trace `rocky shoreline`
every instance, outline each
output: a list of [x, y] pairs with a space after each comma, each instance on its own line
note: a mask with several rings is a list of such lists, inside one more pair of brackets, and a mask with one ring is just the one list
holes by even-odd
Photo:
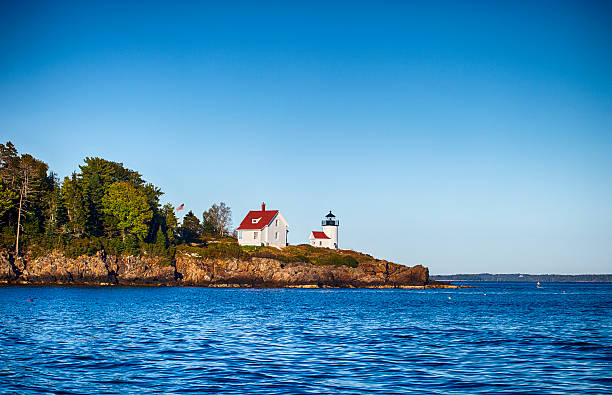
[[101, 251], [94, 255], [69, 258], [58, 252], [35, 258], [16, 257], [4, 250], [0, 255], [0, 285], [63, 285], [106, 286], [190, 286], [217, 287], [272, 287], [305, 288], [453, 288], [457, 286], [429, 280], [429, 269], [420, 265], [410, 267], [380, 260], [359, 263], [358, 267], [338, 266], [323, 266], [300, 262], [287, 263], [275, 259], [254, 257], [247, 259], [226, 258], [208, 259], [179, 253], [171, 264], [158, 257], [148, 256], [110, 256]]

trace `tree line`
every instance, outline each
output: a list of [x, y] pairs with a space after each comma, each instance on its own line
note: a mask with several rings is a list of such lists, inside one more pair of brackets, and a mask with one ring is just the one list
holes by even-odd
[[464, 274], [442, 275], [431, 275], [430, 279], [441, 281], [472, 281], [495, 282], [582, 282], [612, 282], [612, 274], [579, 274], [575, 275], [561, 274], [523, 274], [519, 273], [509, 274], [502, 274], [481, 273], [477, 274]]
[[79, 170], [61, 180], [49, 168], [47, 164], [29, 154], [20, 154], [10, 141], [0, 145], [0, 247], [14, 251], [18, 255], [25, 250], [43, 251], [57, 249], [64, 250], [71, 256], [103, 250], [112, 254], [138, 254], [144, 252], [160, 254], [173, 254], [173, 247], [181, 243], [204, 242], [208, 238], [229, 236], [231, 227], [231, 209], [225, 203], [213, 204], [211, 208], [203, 213], [201, 222], [190, 210], [180, 225], [174, 205], [160, 203], [161, 189], [145, 181], [137, 171], [125, 168], [123, 164], [96, 157], [86, 157]]

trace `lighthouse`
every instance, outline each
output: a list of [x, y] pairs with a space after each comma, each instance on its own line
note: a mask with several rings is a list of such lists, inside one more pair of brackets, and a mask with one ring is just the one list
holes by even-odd
[[336, 218], [334, 214], [330, 211], [322, 220], [322, 231], [315, 231], [311, 232], [309, 239], [312, 246], [328, 248], [334, 249], [338, 249], [338, 232], [339, 222]]

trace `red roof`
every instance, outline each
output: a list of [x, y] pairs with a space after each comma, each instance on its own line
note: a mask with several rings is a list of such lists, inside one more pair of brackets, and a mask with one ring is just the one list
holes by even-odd
[[320, 231], [312, 231], [312, 233], [315, 239], [330, 239], [324, 232]]
[[[243, 220], [237, 230], [259, 230], [270, 224], [279, 211], [277, 210], [269, 210], [265, 211], [250, 211]], [[254, 224], [252, 220], [258, 220]]]

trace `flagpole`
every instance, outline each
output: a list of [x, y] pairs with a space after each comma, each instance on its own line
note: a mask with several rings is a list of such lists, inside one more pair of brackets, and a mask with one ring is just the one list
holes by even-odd
[[[181, 235], [181, 239], [183, 239], [183, 225], [182, 223], [183, 217], [180, 217], [180, 221]], [[177, 213], [182, 210], [184, 211], [184, 203], [180, 205], [176, 208]]]

